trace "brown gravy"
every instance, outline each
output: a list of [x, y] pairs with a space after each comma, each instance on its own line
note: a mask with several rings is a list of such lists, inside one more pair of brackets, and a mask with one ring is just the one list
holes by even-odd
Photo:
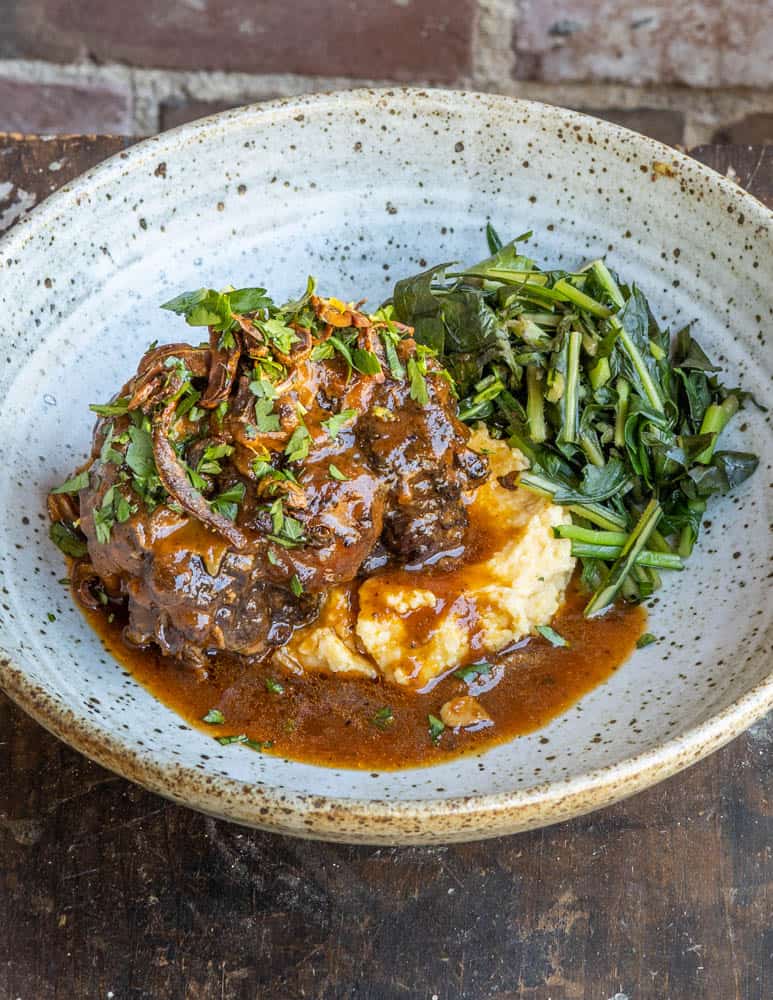
[[[269, 753], [318, 765], [364, 769], [395, 769], [441, 763], [454, 756], [476, 752], [542, 727], [607, 678], [630, 655], [645, 626], [646, 614], [642, 607], [619, 606], [592, 620], [583, 619], [582, 610], [586, 599], [574, 581], [552, 626], [571, 643], [568, 648], [555, 648], [541, 637], [532, 637], [512, 651], [492, 659], [493, 671], [470, 684], [449, 675], [439, 681], [428, 692], [418, 693], [379, 681], [317, 675], [291, 676], [266, 661], [247, 667], [235, 657], [224, 654], [215, 658], [208, 679], [200, 680], [193, 672], [154, 652], [133, 650], [122, 641], [119, 616], [110, 624], [102, 612], [83, 611], [109, 652], [150, 692], [197, 728], [215, 737], [242, 734], [254, 740], [273, 743]], [[474, 693], [496, 724], [476, 731], [443, 731], [436, 746], [429, 735], [428, 714], [438, 715], [441, 706], [453, 696]], [[226, 721], [221, 725], [207, 725], [201, 721], [210, 709], [220, 709]], [[388, 706], [393, 720], [386, 725], [374, 724], [374, 717]], [[225, 749], [235, 753], [254, 752], [235, 744]], [[282, 693], [269, 690], [267, 681], [281, 683]]]

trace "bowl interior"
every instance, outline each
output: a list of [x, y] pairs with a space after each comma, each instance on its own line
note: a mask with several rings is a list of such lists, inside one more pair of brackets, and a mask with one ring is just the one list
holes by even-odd
[[90, 724], [95, 741], [109, 739], [162, 767], [197, 771], [215, 784], [223, 778], [269, 786], [277, 795], [299, 793], [371, 800], [430, 800], [508, 792], [563, 782], [656, 748], [711, 718], [765, 679], [772, 666], [762, 646], [772, 613], [763, 588], [770, 557], [770, 441], [765, 415], [747, 406], [732, 445], [763, 455], [757, 476], [709, 510], [703, 543], [684, 574], [670, 576], [651, 607], [649, 627], [659, 642], [637, 653], [611, 679], [542, 731], [473, 757], [430, 768], [378, 774], [317, 768], [220, 745], [190, 728], [134, 682], [103, 650], [62, 587], [63, 562], [47, 538], [44, 494], [86, 456], [93, 423], [86, 404], [107, 399], [127, 378], [148, 342], [200, 337], [157, 306], [180, 290], [208, 286], [263, 284], [278, 299], [300, 291], [311, 272], [325, 293], [377, 303], [389, 294], [394, 280], [434, 262], [482, 258], [487, 218], [507, 237], [533, 229], [527, 251], [543, 263], [568, 266], [604, 254], [614, 267], [643, 288], [662, 320], [673, 327], [690, 321], [709, 354], [725, 366], [727, 383], [742, 384], [764, 400], [770, 377], [770, 354], [763, 335], [771, 320], [771, 228], [765, 209], [694, 163], [638, 135], [568, 112], [500, 98], [442, 93], [356, 93], [247, 108], [215, 117], [146, 142], [87, 175], [14, 229], [0, 250], [0, 285], [5, 363], [0, 396], [0, 571], [3, 651], [54, 713], [67, 710]]

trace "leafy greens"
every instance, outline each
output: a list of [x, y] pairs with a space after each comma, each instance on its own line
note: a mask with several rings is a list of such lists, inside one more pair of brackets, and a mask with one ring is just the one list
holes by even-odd
[[631, 601], [646, 599], [660, 584], [659, 570], [681, 570], [698, 537], [708, 498], [731, 490], [755, 472], [758, 457], [744, 452], [716, 450], [720, 433], [749, 396], [741, 390], [725, 388], [714, 374], [718, 371], [687, 325], [672, 337], [658, 325], [643, 291], [622, 281], [599, 259], [574, 272], [544, 270], [518, 249], [530, 232], [504, 244], [489, 223], [486, 232], [491, 256], [466, 270], [454, 271], [443, 263], [397, 283], [390, 304], [396, 319], [414, 327], [416, 341], [436, 350], [454, 380], [460, 400], [459, 416], [470, 424], [483, 420], [492, 434], [521, 449], [531, 465], [519, 478], [521, 485], [568, 507], [575, 523], [557, 529], [557, 535], [571, 540], [573, 554], [582, 559], [584, 585], [593, 592], [585, 612], [589, 616], [609, 606], [621, 594]]

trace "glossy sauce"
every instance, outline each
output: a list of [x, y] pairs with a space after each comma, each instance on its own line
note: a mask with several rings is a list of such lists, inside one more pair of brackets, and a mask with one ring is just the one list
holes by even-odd
[[[462, 754], [475, 753], [541, 727], [603, 681], [629, 656], [645, 626], [646, 612], [640, 607], [616, 606], [602, 616], [587, 621], [581, 611], [587, 599], [573, 582], [552, 625], [570, 644], [568, 648], [555, 648], [541, 637], [531, 637], [511, 651], [488, 660], [494, 665], [491, 673], [469, 683], [448, 675], [426, 692], [419, 693], [380, 681], [320, 675], [292, 676], [266, 661], [247, 666], [237, 658], [223, 653], [214, 658], [207, 679], [152, 651], [131, 649], [122, 641], [120, 617], [109, 623], [102, 612], [83, 611], [109, 651], [146, 688], [195, 727], [217, 737], [244, 733], [253, 740], [272, 743], [271, 754], [321, 765], [365, 769], [394, 769], [439, 763]], [[444, 730], [436, 746], [429, 735], [427, 714], [438, 716], [442, 705], [455, 696], [473, 693], [494, 721], [494, 725], [474, 731]], [[213, 708], [219, 709], [227, 721], [222, 725], [206, 725], [200, 720]], [[382, 729], [372, 720], [388, 705], [394, 719]], [[279, 681], [284, 692], [270, 692], [266, 682]], [[234, 744], [222, 749], [236, 753], [254, 752]]]

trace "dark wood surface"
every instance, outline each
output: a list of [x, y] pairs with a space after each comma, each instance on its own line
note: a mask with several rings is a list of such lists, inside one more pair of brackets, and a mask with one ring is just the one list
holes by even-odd
[[[771, 817], [773, 730], [770, 718], [692, 769], [622, 804], [546, 830], [475, 844], [427, 849], [350, 847], [297, 841], [241, 829], [180, 808], [107, 772], [54, 739], [0, 694], [0, 998], [80, 1000], [84, 998], [220, 998], [364, 998], [587, 1000], [767, 1000], [773, 996], [773, 821]], [[0, 223], [126, 143], [120, 138], [73, 137], [48, 141], [0, 135]], [[734, 177], [763, 200], [773, 203], [773, 148], [702, 147], [692, 154]]]

